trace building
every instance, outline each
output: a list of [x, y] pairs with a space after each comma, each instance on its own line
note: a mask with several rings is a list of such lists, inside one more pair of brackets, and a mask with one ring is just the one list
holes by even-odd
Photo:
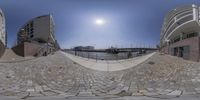
[[15, 52], [17, 54], [21, 56], [37, 56], [48, 55], [48, 54], [53, 52], [57, 50], [59, 46], [58, 45], [57, 41], [55, 40], [54, 31], [54, 24], [55, 26], [53, 19], [51, 15], [44, 15], [32, 19], [22, 26], [17, 34], [17, 45], [13, 47], [13, 49]]
[[196, 5], [192, 4], [194, 5], [187, 5], [176, 8], [171, 11], [165, 16], [164, 21], [161, 32], [160, 39], [160, 48], [161, 52], [175, 56], [182, 57], [182, 58], [191, 60], [195, 61], [199, 61], [200, 57], [200, 39], [199, 41], [200, 33], [200, 7]]
[[81, 51], [90, 50], [94, 50], [94, 46], [77, 46], [73, 48], [75, 51]]
[[7, 43], [7, 42], [6, 35], [7, 37], [5, 26], [5, 19], [3, 11], [0, 9], [0, 56], [2, 56], [5, 50]]

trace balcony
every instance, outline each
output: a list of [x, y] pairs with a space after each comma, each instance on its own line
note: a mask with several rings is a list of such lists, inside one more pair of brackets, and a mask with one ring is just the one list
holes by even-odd
[[175, 29], [180, 26], [184, 24], [185, 23], [190, 22], [188, 21], [193, 21], [193, 15], [191, 14], [187, 15], [184, 15], [186, 16], [180, 17], [181, 18], [177, 19], [177, 21], [176, 21], [172, 24], [171, 24], [166, 32], [167, 33], [169, 34], [170, 33]]
[[183, 16], [178, 19], [169, 26], [169, 27], [165, 32], [165, 34], [166, 32], [165, 37], [169, 38], [172, 36], [170, 35], [177, 34], [182, 32], [193, 31], [199, 31], [199, 26], [200, 28], [198, 20], [193, 19], [193, 14], [189, 14], [184, 16]]
[[173, 28], [172, 33], [171, 31], [167, 37], [168, 39], [173, 37], [176, 36], [181, 33], [196, 32], [200, 31], [200, 27], [199, 23], [195, 20], [192, 20], [188, 21], [178, 26], [174, 29]]
[[[199, 26], [199, 23], [197, 19], [198, 15], [197, 13], [198, 9], [195, 5], [192, 5], [188, 6], [183, 6], [175, 9], [168, 13], [164, 20], [164, 23], [162, 29], [161, 38], [163, 38], [168, 39], [177, 29], [181, 29], [183, 25], [186, 29], [187, 23], [189, 28], [189, 24], [193, 27], [190, 27], [191, 28], [196, 27], [196, 25]], [[194, 25], [191, 24], [192, 22]]]
[[179, 7], [169, 12], [165, 18], [165, 22], [169, 22], [176, 16], [180, 14], [180, 15], [184, 13], [191, 12], [192, 12], [193, 8], [193, 6], [191, 5], [187, 5], [185, 6]]

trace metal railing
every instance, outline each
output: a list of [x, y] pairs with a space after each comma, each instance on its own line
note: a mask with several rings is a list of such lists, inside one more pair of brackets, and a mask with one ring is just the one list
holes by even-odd
[[143, 53], [135, 52], [123, 52], [116, 54], [109, 53], [103, 52], [91, 52], [75, 51], [64, 51], [66, 52], [73, 55], [89, 59], [102, 60], [119, 60], [132, 58], [148, 54], [152, 52], [153, 51], [148, 51]]
[[[162, 27], [162, 31], [161, 31], [161, 37], [164, 37], [167, 36], [169, 33], [171, 33], [174, 29], [176, 29], [176, 27], [178, 27], [180, 25], [181, 22], [183, 22], [183, 21], [179, 22], [179, 20], [185, 20], [185, 19], [190, 19], [190, 20], [187, 20], [190, 21], [190, 20], [193, 20], [193, 8], [195, 8], [195, 6], [194, 5], [185, 5], [185, 6], [178, 7], [176, 9], [172, 10], [165, 16], [164, 23]], [[177, 22], [179, 25], [177, 25]], [[190, 18], [188, 18], [190, 16]], [[190, 19], [191, 17], [192, 19]], [[187, 22], [187, 21], [184, 21]], [[187, 17], [187, 18], [186, 17]]]
[[173, 33], [173, 29], [174, 30], [179, 26], [185, 23], [193, 20], [193, 16], [194, 15], [191, 14], [183, 16], [178, 19], [176, 20], [178, 21], [176, 21], [167, 28], [164, 36], [166, 36], [170, 34], [172, 31]]

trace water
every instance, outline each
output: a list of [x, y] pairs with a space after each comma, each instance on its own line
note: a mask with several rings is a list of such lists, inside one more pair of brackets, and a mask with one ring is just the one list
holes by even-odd
[[[76, 51], [76, 56], [79, 56], [91, 59], [104, 60], [115, 60], [126, 59], [139, 56], [141, 55], [137, 53], [139, 52], [131, 52], [132, 56], [129, 56], [131, 55], [127, 52], [121, 52], [117, 54], [113, 54], [104, 52], [90, 52]], [[68, 51], [66, 52], [74, 55], [75, 55], [75, 51]]]

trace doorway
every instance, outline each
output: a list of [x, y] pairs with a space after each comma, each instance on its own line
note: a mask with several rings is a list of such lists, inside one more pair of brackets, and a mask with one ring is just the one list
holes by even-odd
[[180, 47], [176, 47], [172, 49], [173, 55], [174, 56], [180, 57], [185, 59], [189, 59], [190, 51], [190, 47], [188, 46], [182, 46]]

